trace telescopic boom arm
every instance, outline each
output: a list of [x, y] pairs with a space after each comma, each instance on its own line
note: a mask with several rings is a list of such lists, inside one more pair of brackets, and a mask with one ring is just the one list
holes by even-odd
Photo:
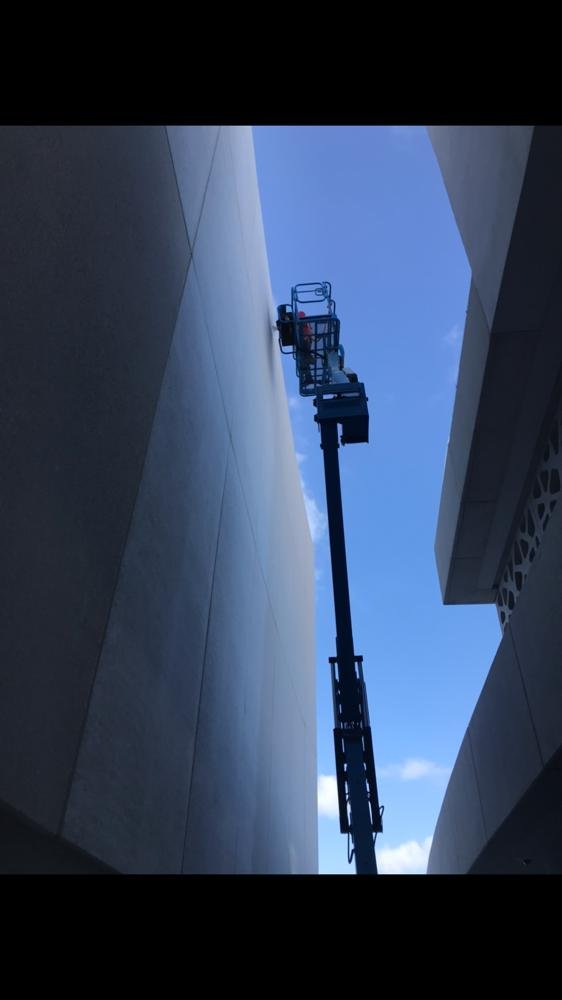
[[[382, 811], [379, 806], [369, 713], [362, 667], [363, 657], [355, 655], [352, 628], [339, 467], [338, 423], [342, 426], [341, 444], [368, 442], [368, 408], [364, 385], [350, 369], [344, 367], [344, 352], [339, 340], [340, 321], [337, 317], [330, 282], [297, 284], [292, 288], [291, 305], [279, 305], [277, 326], [281, 353], [291, 353], [295, 361], [301, 396], [312, 396], [317, 412], [314, 418], [319, 425], [324, 462], [336, 629], [336, 656], [330, 658], [334, 714], [334, 742], [341, 832], [351, 837], [355, 858], [357, 874], [377, 874], [374, 843], [378, 832], [382, 832]], [[307, 314], [302, 307], [311, 303], [317, 308], [313, 314]]]

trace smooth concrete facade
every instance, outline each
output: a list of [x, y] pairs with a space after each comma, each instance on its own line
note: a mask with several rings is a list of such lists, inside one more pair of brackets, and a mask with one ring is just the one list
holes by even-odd
[[216, 126], [4, 128], [0, 133], [2, 320], [2, 456], [4, 465], [0, 733], [0, 871], [110, 870], [127, 873], [316, 872], [317, 856], [313, 554], [296, 464], [277, 343], [250, 128]]
[[437, 823], [428, 868], [428, 873], [513, 873], [528, 874], [561, 873], [562, 867], [562, 636], [562, 505], [558, 504], [548, 529], [548, 541], [541, 548], [501, 641], [456, 760]]
[[428, 868], [429, 873], [562, 872], [562, 639], [559, 611], [562, 599], [562, 507], [560, 503], [562, 364], [562, 131], [559, 127], [434, 127], [429, 131], [469, 260], [472, 278], [436, 539], [436, 558], [444, 603], [497, 602], [503, 636], [455, 763], [435, 832]]

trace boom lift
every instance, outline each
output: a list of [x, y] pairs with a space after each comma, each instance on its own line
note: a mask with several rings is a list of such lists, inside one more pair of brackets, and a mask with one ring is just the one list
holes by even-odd
[[[382, 832], [382, 810], [379, 806], [367, 696], [362, 667], [363, 657], [355, 655], [352, 630], [338, 454], [338, 423], [342, 426], [341, 444], [368, 442], [368, 410], [364, 384], [358, 381], [356, 374], [344, 366], [344, 351], [339, 339], [340, 325], [329, 281], [297, 284], [291, 289], [291, 303], [278, 306], [278, 325], [280, 352], [294, 356], [301, 396], [312, 396], [317, 412], [314, 418], [319, 425], [324, 464], [336, 627], [336, 656], [330, 658], [334, 715], [334, 743], [341, 832], [351, 837], [353, 848], [349, 861], [355, 856], [357, 874], [377, 874], [374, 844], [377, 832]], [[312, 315], [304, 311], [311, 304], [315, 305]]]

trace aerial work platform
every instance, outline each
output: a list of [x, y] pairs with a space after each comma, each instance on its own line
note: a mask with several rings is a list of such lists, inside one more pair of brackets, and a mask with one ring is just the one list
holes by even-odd
[[342, 444], [368, 443], [369, 417], [365, 388], [353, 371], [345, 367], [343, 346], [340, 342], [340, 326], [329, 282], [296, 284], [291, 291], [291, 303], [278, 306], [277, 328], [281, 353], [291, 354], [295, 361], [300, 395], [313, 397], [317, 412], [314, 418], [320, 429], [324, 463], [336, 629], [336, 656], [330, 658], [334, 715], [334, 740], [341, 832], [347, 834], [353, 846], [348, 853], [349, 862], [355, 856], [357, 874], [377, 874], [374, 844], [377, 833], [382, 832], [382, 810], [379, 805], [369, 713], [362, 666], [363, 657], [355, 655], [352, 629], [338, 454], [338, 424], [342, 430], [340, 440]]

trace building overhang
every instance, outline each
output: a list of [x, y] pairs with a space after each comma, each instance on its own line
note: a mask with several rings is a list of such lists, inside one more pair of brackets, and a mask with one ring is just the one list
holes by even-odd
[[562, 129], [537, 126], [533, 131], [520, 188], [514, 194], [516, 209], [495, 302], [490, 301], [489, 288], [480, 293], [476, 252], [465, 240], [473, 274], [470, 291], [450, 438], [447, 453], [435, 545], [436, 559], [444, 603], [493, 603], [513, 534], [527, 497], [544, 442], [559, 401], [562, 365]]

